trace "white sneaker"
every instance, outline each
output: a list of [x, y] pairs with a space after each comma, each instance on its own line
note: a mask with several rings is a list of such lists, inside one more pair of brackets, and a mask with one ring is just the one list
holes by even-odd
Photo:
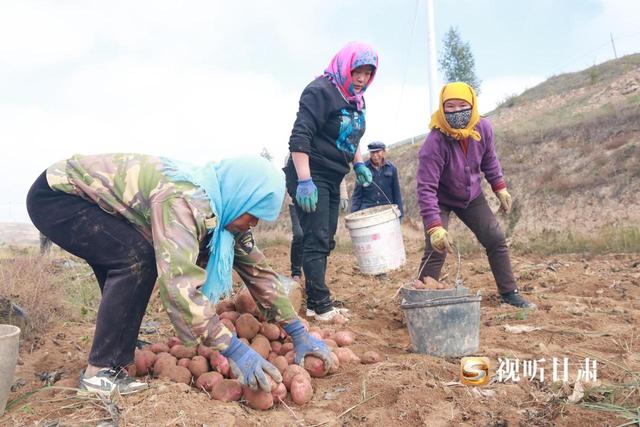
[[102, 368], [93, 377], [85, 377], [85, 372], [83, 371], [80, 376], [80, 387], [78, 388], [91, 392], [109, 395], [117, 390], [122, 395], [134, 393], [149, 388], [148, 383], [139, 381], [131, 377], [123, 370], [118, 371], [111, 368]]
[[306, 317], [308, 318], [312, 318], [316, 316], [316, 312], [313, 310], [307, 308], [306, 311]]
[[334, 307], [332, 307], [330, 311], [320, 314], [316, 314], [315, 319], [324, 322], [331, 321], [337, 316], [341, 316], [345, 318], [345, 320], [348, 320], [345, 315], [341, 312], [341, 309], [338, 309]]

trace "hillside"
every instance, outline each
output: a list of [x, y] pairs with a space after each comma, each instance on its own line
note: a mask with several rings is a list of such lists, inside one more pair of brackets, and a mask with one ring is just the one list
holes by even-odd
[[[511, 97], [487, 116], [494, 126], [497, 149], [514, 203], [514, 212], [504, 221], [512, 242], [518, 247], [555, 244], [558, 250], [584, 249], [589, 243], [602, 245], [605, 250], [614, 238], [617, 250], [638, 250], [640, 217], [640, 138], [640, 53], [597, 65], [580, 72], [555, 76], [518, 96]], [[388, 151], [388, 158], [399, 167], [406, 208], [411, 224], [421, 227], [415, 194], [416, 155], [423, 138], [416, 137], [417, 144], [397, 144]], [[610, 242], [597, 242], [595, 236]]]

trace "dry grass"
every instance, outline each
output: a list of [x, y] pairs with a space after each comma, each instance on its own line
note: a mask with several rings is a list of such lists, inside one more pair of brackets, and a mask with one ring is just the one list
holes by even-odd
[[58, 320], [80, 320], [87, 317], [91, 319], [96, 311], [99, 298], [99, 290], [91, 270], [84, 262], [56, 248], [50, 256], [40, 256], [37, 252], [37, 247], [14, 249], [12, 258], [10, 249], [5, 248], [0, 265], [0, 294], [18, 305], [26, 311], [28, 318], [27, 324], [22, 326], [22, 338], [28, 341], [39, 336]]

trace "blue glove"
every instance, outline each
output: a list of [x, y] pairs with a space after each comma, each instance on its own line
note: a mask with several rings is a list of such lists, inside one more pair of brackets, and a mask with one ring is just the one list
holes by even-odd
[[299, 180], [296, 192], [296, 200], [298, 204], [305, 212], [309, 213], [315, 211], [318, 200], [318, 193], [317, 188], [313, 182], [312, 178], [305, 180]]
[[295, 356], [294, 360], [296, 364], [303, 366], [304, 364], [304, 357], [307, 355], [315, 356], [323, 360], [325, 369], [325, 374], [329, 371], [333, 364], [333, 360], [331, 355], [331, 351], [324, 342], [308, 334], [299, 318], [294, 320], [283, 327], [286, 333], [292, 338], [294, 346]]
[[220, 353], [228, 358], [230, 367], [233, 373], [237, 378], [239, 382], [248, 386], [253, 390], [257, 390], [258, 386], [267, 393], [270, 393], [271, 387], [266, 374], [270, 375], [277, 383], [282, 382], [282, 377], [278, 369], [251, 348], [238, 339], [235, 333], [233, 335], [229, 347]]
[[369, 186], [373, 179], [371, 171], [367, 168], [363, 162], [358, 162], [354, 164], [354, 170], [356, 174], [356, 179], [357, 183], [365, 187]]

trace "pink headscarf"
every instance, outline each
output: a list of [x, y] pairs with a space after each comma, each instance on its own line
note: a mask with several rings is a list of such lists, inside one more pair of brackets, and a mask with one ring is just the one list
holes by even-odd
[[[364, 103], [363, 98], [363, 94], [374, 78], [378, 65], [378, 56], [375, 50], [370, 46], [366, 44], [358, 42], [349, 42], [334, 56], [329, 65], [325, 70], [324, 75], [328, 77], [340, 91], [348, 102], [356, 101], [358, 111], [362, 109]], [[372, 65], [374, 68], [370, 79], [368, 83], [359, 93], [355, 93], [353, 88], [352, 81], [351, 72], [358, 67], [364, 65]]]

